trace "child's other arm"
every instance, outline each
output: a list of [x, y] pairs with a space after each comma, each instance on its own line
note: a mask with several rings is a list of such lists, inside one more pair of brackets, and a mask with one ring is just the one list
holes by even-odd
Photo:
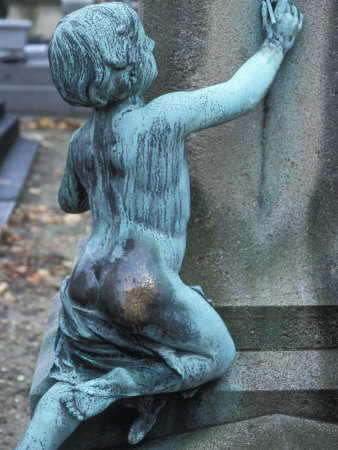
[[71, 213], [81, 213], [86, 211], [90, 209], [88, 199], [87, 193], [85, 189], [81, 183], [79, 178], [75, 170], [73, 161], [71, 147], [72, 149], [72, 142], [71, 140], [69, 147], [65, 171], [63, 176], [58, 195], [58, 199], [60, 207], [64, 212]]
[[[154, 101], [160, 109], [164, 108], [167, 113], [170, 122], [181, 124], [184, 135], [206, 128], [227, 122], [248, 112], [263, 98], [272, 83], [285, 54], [291, 48], [302, 25], [302, 15], [298, 13], [296, 7], [290, 7], [288, 0], [278, 0], [274, 13], [274, 17], [268, 14], [267, 2], [263, 1], [262, 8], [263, 27], [266, 38], [260, 50], [241, 67], [230, 80], [225, 83], [190, 92], [183, 92], [165, 95]], [[274, 18], [276, 23], [272, 25]]]

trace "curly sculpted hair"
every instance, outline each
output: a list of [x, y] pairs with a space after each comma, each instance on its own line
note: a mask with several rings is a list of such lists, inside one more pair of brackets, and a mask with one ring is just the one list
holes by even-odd
[[128, 97], [132, 91], [131, 74], [137, 61], [140, 50], [137, 45], [138, 31], [141, 24], [135, 11], [121, 2], [112, 2], [99, 5], [91, 5], [67, 15], [58, 24], [51, 39], [48, 53], [52, 77], [55, 84], [63, 99], [72, 105], [92, 107], [102, 107]]

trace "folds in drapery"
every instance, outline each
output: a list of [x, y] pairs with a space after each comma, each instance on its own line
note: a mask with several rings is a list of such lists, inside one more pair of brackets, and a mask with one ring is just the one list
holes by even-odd
[[[132, 331], [125, 329], [117, 324], [112, 317], [97, 309], [86, 309], [75, 303], [69, 295], [68, 288], [70, 277], [67, 277], [61, 287], [60, 295], [62, 304], [59, 320], [59, 326], [55, 342], [55, 360], [51, 372], [51, 378], [55, 381], [67, 383], [76, 391], [85, 393], [93, 388], [94, 398], [109, 399], [112, 403], [120, 399], [125, 406], [136, 408], [139, 412], [139, 418], [134, 421], [129, 432], [129, 442], [134, 443], [139, 442], [154, 424], [158, 413], [166, 403], [171, 393], [180, 391], [184, 378], [184, 369], [182, 365], [179, 352], [173, 348], [151, 340]], [[179, 392], [185, 398], [191, 397], [197, 392], [198, 388]], [[202, 296], [208, 302], [199, 286], [191, 287]]]
[[[170, 392], [179, 390], [179, 386], [183, 380], [183, 368], [178, 354], [175, 349], [154, 341], [122, 328], [114, 322], [113, 318], [101, 311], [83, 308], [73, 302], [68, 292], [69, 277], [62, 283], [60, 295], [62, 304], [59, 320], [59, 327], [55, 341], [55, 361], [50, 376], [56, 381], [62, 381], [74, 386], [99, 377], [117, 368], [134, 369], [146, 368], [150, 370], [157, 370], [160, 366], [162, 371], [166, 371], [168, 387]], [[121, 397], [126, 396], [121, 390]]]

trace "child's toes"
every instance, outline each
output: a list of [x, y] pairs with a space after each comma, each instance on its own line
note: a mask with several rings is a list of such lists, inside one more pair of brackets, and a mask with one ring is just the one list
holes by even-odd
[[63, 393], [62, 394], [60, 398], [60, 402], [67, 406], [72, 404], [73, 402], [73, 397], [74, 397], [72, 392], [68, 391], [67, 391]]
[[75, 402], [68, 401], [66, 404], [68, 411], [72, 416], [79, 420], [84, 420], [84, 415], [79, 410], [74, 403]]
[[70, 415], [79, 420], [84, 420], [84, 416], [77, 406], [75, 401], [74, 394], [71, 392], [66, 392], [61, 396], [60, 401], [67, 409]]
[[84, 420], [84, 417], [78, 410], [72, 409], [70, 410], [69, 411], [70, 415], [74, 417], [75, 418], [80, 421]]
[[78, 414], [78, 410], [75, 408], [71, 406], [69, 406], [67, 405], [69, 412], [74, 416], [76, 416]]

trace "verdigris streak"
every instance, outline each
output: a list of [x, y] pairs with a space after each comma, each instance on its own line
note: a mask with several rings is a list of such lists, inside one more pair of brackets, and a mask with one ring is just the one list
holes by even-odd
[[279, 0], [274, 9], [263, 1], [262, 8], [263, 26], [266, 39], [258, 52], [227, 82], [200, 90], [163, 95], [145, 106], [143, 96], [158, 74], [152, 51], [155, 43], [146, 36], [136, 13], [125, 4], [114, 2], [84, 8], [69, 15], [60, 21], [50, 42], [49, 55], [53, 79], [62, 97], [71, 104], [93, 107], [92, 117], [74, 135], [70, 143], [67, 162], [59, 193], [59, 204], [67, 213], [81, 213], [90, 209], [93, 217], [93, 231], [70, 277], [66, 278], [61, 287], [62, 306], [55, 346], [55, 361], [50, 374], [54, 384], [41, 399], [19, 449], [57, 449], [82, 421], [98, 414], [115, 402], [138, 409], [140, 415], [131, 425], [128, 436], [129, 443], [138, 443], [154, 425], [157, 415], [172, 393], [180, 392], [185, 398], [193, 395], [199, 386], [222, 375], [229, 367], [235, 355], [234, 344], [224, 324], [199, 286], [187, 287], [178, 275], [183, 260], [190, 209], [189, 176], [183, 140], [192, 132], [224, 123], [249, 111], [261, 100], [272, 82], [286, 52], [290, 49], [301, 26], [302, 18], [294, 6], [290, 7], [287, 0]]

